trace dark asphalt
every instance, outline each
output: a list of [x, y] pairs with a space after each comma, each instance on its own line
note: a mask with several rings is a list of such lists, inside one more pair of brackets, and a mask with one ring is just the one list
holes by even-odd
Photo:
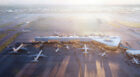
[[[43, 49], [43, 54], [47, 56], [48, 57], [40, 58], [39, 57], [39, 62], [36, 63], [32, 62], [33, 58], [35, 58], [31, 55], [38, 53], [39, 50], [36, 48], [30, 45], [25, 47], [28, 48], [30, 53], [26, 54], [16, 55], [10, 54], [8, 53], [10, 52], [5, 50], [5, 53], [1, 54], [0, 57], [0, 77], [139, 77], [140, 75], [140, 66], [139, 66], [129, 63], [126, 56], [121, 53], [123, 52], [117, 53], [108, 53], [106, 57], [102, 58], [104, 57], [99, 56], [99, 53], [103, 52], [97, 47], [93, 45], [92, 44], [92, 49], [87, 52], [89, 52], [88, 54], [84, 54], [83, 51], [70, 45], [70, 50], [68, 50], [64, 47], [60, 48], [60, 51], [56, 52], [55, 51], [56, 47], [55, 49], [54, 45], [45, 45], [45, 47]], [[122, 50], [117, 50], [120, 51]]]

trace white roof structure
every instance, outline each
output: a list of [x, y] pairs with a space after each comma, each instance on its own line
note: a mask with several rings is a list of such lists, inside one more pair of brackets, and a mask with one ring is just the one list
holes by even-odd
[[117, 47], [119, 44], [121, 40], [119, 36], [94, 36], [82, 37], [76, 36], [64, 37], [54, 36], [50, 36], [48, 37], [37, 37], [36, 36], [35, 41], [42, 41], [46, 42], [52, 40], [56, 40], [62, 42], [67, 42], [73, 40], [77, 40], [85, 42], [94, 41], [96, 41], [109, 46]]
[[93, 39], [91, 40], [94, 40], [98, 42], [102, 43], [109, 46], [118, 46], [120, 44], [121, 40], [122, 39], [118, 36], [114, 36], [104, 37], [96, 36], [91, 38]]
[[125, 52], [129, 55], [136, 56], [140, 56], [140, 50], [128, 50]]

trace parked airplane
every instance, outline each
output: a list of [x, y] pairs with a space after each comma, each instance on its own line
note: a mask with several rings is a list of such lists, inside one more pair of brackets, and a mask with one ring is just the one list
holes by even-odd
[[66, 49], [70, 50], [68, 49], [70, 49], [68, 45], [66, 45]]
[[22, 46], [24, 46], [24, 44], [20, 44], [17, 48], [12, 48], [12, 50], [11, 48], [12, 52], [9, 52], [14, 54], [19, 53], [27, 53], [28, 50]]
[[20, 49], [24, 46], [23, 45], [22, 43], [19, 47], [15, 48], [13, 48], [13, 52], [17, 53], [19, 49]]
[[54, 51], [58, 52], [59, 50], [59, 48], [58, 48]]
[[102, 57], [105, 57], [106, 56], [106, 52], [105, 52], [98, 54]]
[[42, 56], [46, 56], [42, 54], [43, 51], [41, 49], [34, 59], [33, 62], [38, 62], [38, 59]]
[[82, 53], [88, 53], [89, 47], [88, 49], [86, 44], [85, 43], [83, 48], [79, 48], [82, 49], [85, 51]]
[[131, 60], [132, 63], [136, 64], [140, 64], [140, 61], [136, 58], [133, 57]]

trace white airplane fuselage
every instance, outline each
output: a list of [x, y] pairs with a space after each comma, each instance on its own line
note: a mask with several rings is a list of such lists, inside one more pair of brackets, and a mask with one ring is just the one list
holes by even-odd
[[15, 48], [13, 48], [14, 53], [15, 52], [19, 52], [17, 51], [23, 47], [23, 45], [22, 43], [19, 47]]
[[84, 48], [81, 48], [85, 50], [84, 51], [83, 53], [88, 53], [88, 51], [89, 47], [88, 49], [86, 44], [84, 44]]

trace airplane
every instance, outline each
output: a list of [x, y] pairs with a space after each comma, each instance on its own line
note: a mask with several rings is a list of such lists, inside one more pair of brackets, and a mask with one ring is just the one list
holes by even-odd
[[29, 21], [24, 22], [27, 24], [28, 24], [31, 22]]
[[[54, 51], [57, 52], [61, 49], [58, 47], [56, 47], [58, 48]], [[68, 45], [66, 45], [66, 49], [70, 50], [68, 49], [70, 49]]]
[[58, 48], [54, 51], [58, 52], [60, 49]]
[[27, 33], [27, 32], [31, 32], [31, 31], [27, 29], [23, 29], [22, 32]]
[[68, 45], [66, 45], [66, 49], [70, 50], [68, 49], [70, 49]]
[[15, 48], [13, 48], [13, 51], [17, 53], [18, 50], [23, 47], [23, 45], [22, 43], [19, 47]]
[[105, 52], [98, 54], [102, 57], [105, 57], [106, 56], [106, 52]]
[[[44, 57], [48, 57], [46, 55], [42, 54], [40, 54], [40, 58]], [[39, 54], [33, 54], [35, 55], [30, 55], [30, 57], [35, 57]]]
[[24, 44], [20, 44], [17, 48], [12, 48], [12, 52], [10, 53], [15, 53], [15, 54], [20, 52], [17, 51], [27, 51], [27, 49], [23, 48]]
[[43, 50], [40, 50], [38, 54], [36, 55], [35, 56], [33, 61], [31, 62], [38, 62], [38, 59], [41, 57], [46, 57], [43, 53], [42, 55]]
[[88, 53], [89, 47], [88, 49], [86, 44], [85, 43], [83, 48], [79, 48], [82, 49], [85, 51], [82, 53]]
[[[43, 43], [41, 42], [33, 42], [35, 43], [29, 42], [22, 42], [21, 44], [17, 44], [18, 47], [16, 49], [15, 47], [13, 48], [9, 47], [9, 51], [13, 51], [9, 53], [15, 54], [20, 53], [29, 53], [27, 48], [24, 48], [24, 45], [27, 44], [32, 44], [32, 45], [41, 43], [40, 48], [41, 50], [43, 47]], [[21, 52], [18, 52], [19, 51]]]
[[136, 64], [140, 64], [140, 61], [137, 59], [133, 57], [131, 60], [132, 63]]

